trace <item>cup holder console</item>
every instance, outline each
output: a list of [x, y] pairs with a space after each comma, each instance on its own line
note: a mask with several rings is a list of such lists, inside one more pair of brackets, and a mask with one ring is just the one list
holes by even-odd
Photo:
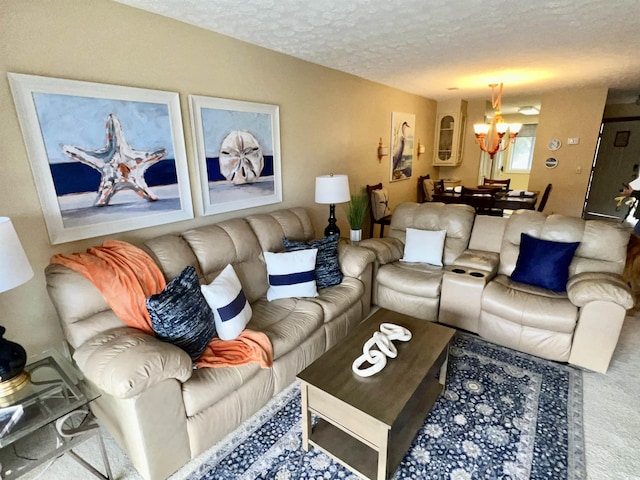
[[464, 266], [451, 266], [446, 268], [443, 277], [440, 301], [438, 322], [476, 333], [478, 332], [478, 325], [481, 309], [482, 293], [489, 278], [490, 273], [482, 270]]
[[481, 272], [475, 271], [468, 271], [464, 269], [460, 268], [454, 268], [451, 270], [453, 273], [460, 274], [467, 274], [473, 277], [480, 278], [484, 278], [485, 274]]

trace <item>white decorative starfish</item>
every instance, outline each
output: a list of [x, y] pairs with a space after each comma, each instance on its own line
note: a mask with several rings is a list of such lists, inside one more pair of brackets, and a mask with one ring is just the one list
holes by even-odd
[[127, 143], [120, 123], [115, 114], [109, 114], [106, 124], [106, 143], [104, 148], [95, 151], [69, 145], [62, 145], [63, 152], [74, 159], [99, 171], [102, 176], [94, 206], [107, 206], [118, 191], [126, 189], [132, 189], [141, 197], [154, 202], [159, 198], [150, 190], [143, 176], [147, 169], [161, 160], [166, 154], [166, 148], [160, 148], [154, 151], [135, 150]]

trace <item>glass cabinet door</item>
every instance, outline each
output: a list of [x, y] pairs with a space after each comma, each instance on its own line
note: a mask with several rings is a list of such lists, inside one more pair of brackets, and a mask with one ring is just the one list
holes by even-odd
[[453, 140], [453, 136], [455, 121], [453, 116], [449, 115], [444, 115], [440, 121], [439, 127], [438, 158], [442, 161], [447, 161], [452, 157]]

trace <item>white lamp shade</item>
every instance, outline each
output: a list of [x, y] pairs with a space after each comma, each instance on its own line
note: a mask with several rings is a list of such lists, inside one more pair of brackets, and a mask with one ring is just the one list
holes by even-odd
[[348, 176], [343, 174], [337, 175], [324, 175], [316, 177], [315, 198], [315, 203], [326, 204], [332, 204], [350, 202], [350, 193], [348, 180]]
[[489, 130], [490, 126], [489, 124], [474, 124], [474, 131], [476, 135], [487, 135]]
[[0, 292], [4, 292], [23, 284], [33, 277], [34, 273], [10, 219], [7, 217], [0, 217]]

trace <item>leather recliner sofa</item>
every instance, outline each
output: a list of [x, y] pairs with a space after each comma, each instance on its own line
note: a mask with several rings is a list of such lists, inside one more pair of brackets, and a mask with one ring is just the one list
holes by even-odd
[[[619, 224], [600, 220], [588, 220], [527, 210], [516, 211], [508, 218], [476, 215], [470, 206], [432, 203], [403, 203], [395, 209], [387, 238], [365, 240], [359, 244], [375, 252], [372, 300], [382, 307], [428, 320], [448, 324], [477, 334], [490, 341], [547, 359], [568, 363], [594, 371], [606, 372], [618, 339], [626, 311], [634, 305], [629, 287], [622, 279], [630, 231]], [[558, 292], [510, 279], [519, 255], [522, 232], [541, 239], [562, 242], [580, 242], [570, 263], [566, 292]], [[424, 264], [402, 262], [407, 228], [426, 230], [446, 230], [442, 267]]]
[[283, 237], [299, 241], [313, 240], [314, 232], [308, 212], [301, 207], [238, 218], [190, 230], [178, 235], [166, 235], [146, 241], [145, 246], [168, 280], [175, 278], [188, 264], [194, 266], [202, 283], [210, 283], [228, 263], [233, 265], [254, 312], [247, 328], [264, 332], [273, 346], [274, 363], [270, 368], [262, 368], [256, 363], [235, 367], [193, 369], [191, 358], [184, 350], [128, 326], [111, 310], [96, 287], [83, 276], [61, 265], [49, 265], [46, 270], [47, 287], [69, 343], [74, 350], [73, 357], [85, 377], [99, 389], [101, 396], [90, 404], [93, 412], [123, 448], [140, 474], [146, 479], [162, 480], [217, 442], [260, 408], [274, 395], [293, 382], [297, 374], [342, 338], [369, 314], [373, 255], [369, 250], [342, 243], [338, 245], [339, 262], [344, 278], [340, 284], [319, 290], [319, 296], [314, 298], [289, 298], [268, 302], [265, 296], [268, 286], [266, 267], [262, 252], [283, 252]]

